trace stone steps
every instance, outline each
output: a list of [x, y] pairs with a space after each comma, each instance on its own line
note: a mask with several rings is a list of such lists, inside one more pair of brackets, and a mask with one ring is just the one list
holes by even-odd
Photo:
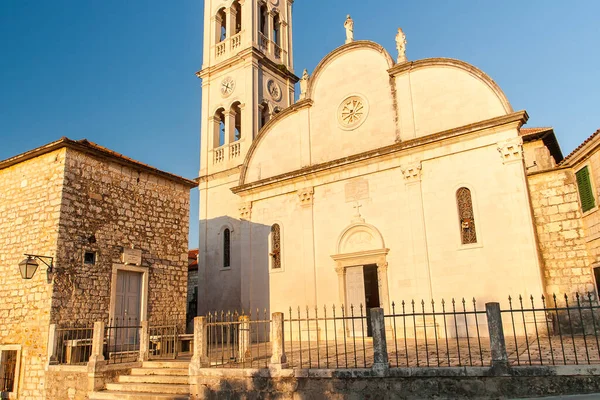
[[188, 368], [133, 368], [131, 371], [131, 375], [141, 376], [142, 375], [150, 375], [173, 376], [188, 376]]
[[106, 391], [128, 392], [146, 392], [150, 393], [173, 394], [189, 394], [189, 384], [174, 384], [152, 383], [110, 383], [106, 384]]
[[130, 392], [115, 392], [101, 391], [99, 392], [94, 392], [89, 395], [89, 400], [189, 400], [191, 396], [187, 395], [182, 395], [164, 394], [141, 392], [134, 393]]
[[189, 378], [187, 374], [182, 376], [183, 375], [151, 375], [147, 374], [141, 375], [136, 375], [132, 373], [132, 375], [124, 375], [120, 376], [118, 382], [121, 383], [145, 383], [168, 384], [182, 384], [187, 385], [189, 382]]
[[90, 393], [89, 400], [189, 400], [190, 396], [190, 392], [188, 372], [189, 362], [177, 361], [151, 361], [144, 362], [141, 368], [133, 368], [130, 375], [120, 375], [117, 383], [110, 383], [106, 384], [106, 390]]

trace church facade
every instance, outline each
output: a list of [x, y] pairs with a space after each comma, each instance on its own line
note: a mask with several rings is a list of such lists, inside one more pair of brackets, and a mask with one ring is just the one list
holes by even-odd
[[[385, 48], [373, 42], [354, 39], [352, 18], [345, 20], [346, 42], [326, 56], [310, 75], [306, 70], [300, 79], [295, 75], [292, 54], [292, 0], [205, 1], [205, 37], [203, 70], [199, 72], [203, 90], [200, 178], [199, 312], [224, 309], [264, 309], [287, 312], [288, 307], [349, 304], [390, 309], [392, 301], [474, 297], [480, 302], [503, 301], [511, 294], [540, 296], [551, 288], [544, 246], [553, 246], [545, 234], [544, 199], [531, 200], [530, 173], [555, 170], [563, 158], [553, 133], [544, 137], [522, 130], [528, 118], [527, 112], [514, 110], [499, 86], [486, 73], [463, 61], [441, 58], [408, 61], [405, 54], [406, 38], [400, 29], [396, 39], [398, 56], [393, 58]], [[569, 290], [594, 289], [590, 263], [584, 278]], [[585, 244], [576, 257], [590, 261]], [[299, 80], [301, 92], [295, 102], [295, 85]]]

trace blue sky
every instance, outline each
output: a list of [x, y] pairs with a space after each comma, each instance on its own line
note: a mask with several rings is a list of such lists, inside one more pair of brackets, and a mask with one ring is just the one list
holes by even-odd
[[[101, 0], [2, 0], [0, 6], [0, 160], [66, 136], [73, 139], [85, 138], [161, 169], [190, 178], [197, 177], [199, 161], [200, 82], [194, 74], [202, 64], [203, 0]], [[554, 126], [565, 155], [600, 127], [600, 50], [599, 2], [595, 0], [560, 1], [556, 0], [499, 1], [463, 0], [397, 0], [382, 2], [359, 0], [297, 0], [294, 4], [294, 50], [296, 71], [299, 75], [303, 68], [313, 69], [326, 54], [344, 42], [344, 18], [349, 12], [355, 21], [355, 38], [380, 42], [395, 56], [394, 36], [398, 27], [403, 27], [408, 39], [407, 54], [410, 60], [432, 57], [458, 58], [473, 64], [488, 73], [504, 90], [515, 109], [526, 109], [531, 117], [527, 126]], [[197, 244], [197, 194], [195, 190], [192, 196], [190, 244]]]

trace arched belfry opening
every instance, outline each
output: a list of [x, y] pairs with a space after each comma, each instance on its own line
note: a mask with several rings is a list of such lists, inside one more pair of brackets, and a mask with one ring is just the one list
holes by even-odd
[[390, 308], [387, 270], [388, 266], [387, 257], [389, 250], [385, 245], [383, 237], [377, 228], [372, 225], [366, 223], [361, 219], [343, 230], [338, 240], [337, 249], [337, 254], [331, 256], [334, 261], [338, 279], [339, 302], [347, 307], [363, 305], [368, 313], [369, 309], [382, 307], [387, 314]]
[[227, 21], [226, 12], [225, 8], [221, 8], [217, 13], [215, 18], [216, 26], [216, 38], [217, 38], [216, 42], [219, 43], [223, 41], [227, 38]]
[[234, 35], [240, 33], [242, 29], [242, 7], [238, 0], [237, 0], [233, 2], [231, 9], [234, 16]]

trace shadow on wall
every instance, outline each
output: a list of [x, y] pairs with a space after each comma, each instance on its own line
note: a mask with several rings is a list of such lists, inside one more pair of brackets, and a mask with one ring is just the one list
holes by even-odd
[[229, 217], [220, 217], [200, 222], [200, 249], [198, 273], [198, 315], [203, 316], [210, 312], [237, 311], [241, 314], [242, 310], [247, 313], [251, 310], [270, 315], [270, 270], [276, 262], [282, 262], [278, 235], [271, 232], [274, 227]]

